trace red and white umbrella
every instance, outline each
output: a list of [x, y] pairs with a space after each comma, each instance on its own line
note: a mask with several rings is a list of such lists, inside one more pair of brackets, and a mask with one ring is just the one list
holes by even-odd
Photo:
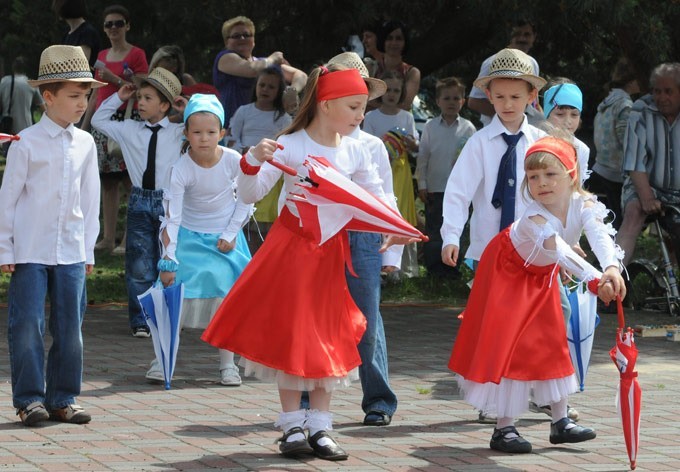
[[616, 365], [620, 373], [619, 390], [617, 396], [617, 407], [621, 416], [624, 435], [627, 451], [629, 457], [631, 470], [636, 469], [637, 456], [639, 445], [639, 428], [641, 408], [641, 390], [638, 380], [638, 373], [634, 370], [638, 355], [638, 351], [634, 341], [633, 329], [625, 326], [622, 303], [621, 299], [617, 296], [617, 305], [619, 326], [617, 330], [616, 344], [610, 351], [610, 356]]
[[316, 156], [309, 156], [304, 165], [308, 170], [308, 177], [300, 176], [295, 170], [276, 161], [267, 161], [289, 174], [297, 176], [309, 185], [300, 184], [299, 193], [291, 195], [289, 199], [296, 205], [303, 226], [312, 231], [321, 245], [342, 229], [378, 233], [427, 240], [427, 237], [409, 223], [394, 209], [343, 175], [324, 158]]
[[14, 135], [2, 133], [0, 133], [0, 143], [2, 143], [10, 141], [17, 141], [21, 139], [18, 135]]

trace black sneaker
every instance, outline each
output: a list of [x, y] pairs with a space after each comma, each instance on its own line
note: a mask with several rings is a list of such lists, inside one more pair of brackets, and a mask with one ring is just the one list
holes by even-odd
[[499, 429], [495, 429], [490, 442], [490, 447], [491, 449], [509, 453], [530, 453], [532, 449], [531, 443], [521, 437], [514, 426], [509, 426]]
[[148, 338], [151, 336], [149, 327], [147, 326], [140, 326], [132, 328], [132, 335], [133, 337], [142, 338]]
[[[596, 437], [596, 433], [593, 429], [582, 427], [569, 418], [565, 417], [560, 420], [556, 423], [551, 423], [551, 430], [549, 439], [551, 444], [574, 443], [578, 443], [593, 439]], [[571, 424], [573, 424], [573, 426], [569, 428], [566, 427]]]

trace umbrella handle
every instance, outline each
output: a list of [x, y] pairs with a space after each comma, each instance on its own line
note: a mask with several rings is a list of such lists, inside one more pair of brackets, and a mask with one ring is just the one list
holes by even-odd
[[620, 329], [625, 329], [625, 322], [621, 297], [617, 295], [616, 300], [617, 306], [618, 324]]
[[4, 142], [13, 141], [17, 141], [21, 139], [20, 137], [21, 136], [2, 133], [0, 133], [0, 143]]
[[288, 166], [273, 159], [271, 160], [267, 160], [268, 163], [279, 169], [285, 173], [292, 176], [296, 176], [298, 175], [296, 170]]

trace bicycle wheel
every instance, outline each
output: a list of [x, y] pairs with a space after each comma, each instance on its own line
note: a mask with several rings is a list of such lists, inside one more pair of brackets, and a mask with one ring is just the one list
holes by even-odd
[[627, 282], [627, 292], [626, 300], [631, 308], [636, 310], [647, 309], [668, 311], [668, 301], [667, 297], [666, 284], [660, 271], [654, 264], [646, 260], [638, 260], [630, 263], [627, 267], [629, 279]]

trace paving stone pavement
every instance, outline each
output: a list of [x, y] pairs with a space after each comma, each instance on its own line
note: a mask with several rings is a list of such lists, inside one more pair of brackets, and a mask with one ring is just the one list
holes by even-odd
[[[218, 358], [215, 350], [199, 340], [200, 330], [183, 331], [177, 368], [171, 391], [147, 382], [143, 377], [153, 354], [151, 340], [132, 338], [128, 332], [125, 306], [90, 307], [84, 324], [85, 364], [83, 391], [78, 401], [93, 415], [93, 422], [83, 426], [53, 423], [31, 429], [21, 426], [11, 406], [11, 388], [6, 336], [6, 309], [0, 309], [0, 393], [4, 399], [0, 411], [0, 469], [23, 471], [111, 470], [118, 471], [284, 470], [425, 471], [574, 471], [623, 471], [628, 469], [626, 452], [614, 402], [619, 374], [607, 355], [614, 339], [615, 315], [602, 315], [585, 392], [573, 396], [569, 402], [581, 412], [582, 424], [596, 428], [598, 438], [582, 444], [554, 446], [548, 442], [549, 418], [543, 414], [527, 413], [518, 420], [518, 429], [535, 446], [532, 454], [510, 455], [491, 451], [488, 446], [493, 426], [476, 423], [477, 413], [461, 399], [451, 373], [445, 368], [458, 327], [460, 308], [410, 305], [382, 307], [389, 344], [391, 379], [401, 404], [391, 426], [383, 428], [362, 426], [361, 390], [358, 384], [336, 394], [333, 403], [336, 439], [350, 454], [350, 459], [337, 464], [316, 459], [292, 460], [280, 457], [274, 441], [281, 434], [273, 427], [279, 408], [275, 387], [247, 377], [241, 387], [222, 387], [218, 382]], [[638, 470], [680, 471], [680, 432], [677, 409], [680, 392], [680, 342], [639, 337], [639, 377], [643, 392], [643, 417]], [[629, 313], [629, 323], [667, 323], [675, 320], [659, 313]]]

